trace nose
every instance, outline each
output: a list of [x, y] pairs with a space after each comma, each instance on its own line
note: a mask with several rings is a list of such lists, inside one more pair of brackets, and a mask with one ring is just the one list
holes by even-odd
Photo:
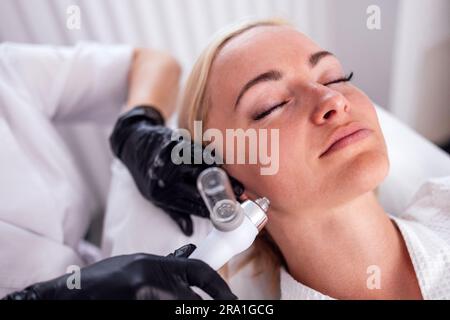
[[349, 107], [348, 102], [344, 96], [339, 92], [323, 86], [319, 86], [321, 87], [316, 89], [317, 98], [317, 102], [315, 107], [312, 113], [312, 120], [316, 125], [320, 125], [329, 122], [333, 121], [335, 122], [347, 116], [350, 108]]

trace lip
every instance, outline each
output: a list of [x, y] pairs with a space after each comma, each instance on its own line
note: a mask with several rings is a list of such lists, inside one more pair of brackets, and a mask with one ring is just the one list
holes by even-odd
[[320, 158], [342, 148], [348, 145], [352, 144], [365, 138], [371, 134], [373, 130], [366, 128], [360, 124], [355, 122], [353, 122], [347, 125], [337, 128], [333, 133], [328, 141], [327, 146], [324, 151], [320, 154], [319, 158]]

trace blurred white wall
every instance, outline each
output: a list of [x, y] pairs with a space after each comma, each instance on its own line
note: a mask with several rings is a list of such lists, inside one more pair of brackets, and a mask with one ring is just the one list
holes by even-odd
[[[354, 82], [376, 102], [383, 107], [395, 113], [399, 118], [434, 142], [441, 142], [450, 138], [449, 67], [450, 28], [449, 23], [450, 1], [445, 0], [219, 0], [11, 0], [0, 0], [0, 41], [13, 41], [62, 45], [70, 45], [82, 40], [90, 40], [108, 43], [127, 43], [138, 46], [148, 46], [168, 50], [178, 58], [184, 68], [184, 76], [188, 73], [196, 57], [215, 32], [225, 25], [246, 17], [260, 18], [274, 16], [285, 17], [325, 48], [335, 53], [341, 60], [346, 69], [355, 73]], [[85, 176], [96, 184], [99, 201], [105, 197], [109, 174], [107, 146], [104, 134], [96, 136], [95, 129], [68, 129], [64, 133], [85, 172], [92, 170]], [[81, 10], [81, 30], [69, 30], [66, 26], [67, 10], [70, 5], [77, 5]], [[368, 30], [366, 23], [368, 16], [366, 12], [369, 5], [379, 6], [381, 15], [381, 30]], [[86, 157], [80, 150], [88, 140], [90, 156]], [[92, 162], [96, 163], [96, 168], [90, 169]]]
[[391, 111], [409, 125], [434, 142], [443, 143], [450, 140], [450, 1], [446, 0], [423, 1], [419, 0], [409, 0], [400, 2], [399, 13], [396, 34], [391, 86], [390, 95], [390, 100]]

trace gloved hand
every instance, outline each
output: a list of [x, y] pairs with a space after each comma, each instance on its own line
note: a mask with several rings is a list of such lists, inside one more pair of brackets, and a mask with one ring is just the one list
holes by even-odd
[[[202, 164], [174, 164], [171, 160], [172, 148], [180, 142], [171, 140], [172, 130], [164, 126], [164, 120], [159, 112], [154, 108], [145, 106], [135, 108], [121, 116], [117, 122], [110, 138], [110, 145], [115, 155], [123, 162], [130, 172], [139, 190], [144, 197], [168, 213], [186, 235], [190, 235], [194, 232], [190, 214], [207, 218], [209, 213], [196, 187], [196, 181], [199, 174], [205, 169], [214, 165]], [[234, 178], [229, 177], [235, 194], [238, 198], [244, 191], [244, 186]], [[201, 146], [191, 143], [191, 157], [193, 158], [195, 153], [203, 151]]]
[[196, 247], [190, 244], [180, 248], [168, 256], [164, 257], [142, 253], [129, 255], [124, 255], [110, 258], [81, 269], [81, 289], [67, 289], [67, 278], [71, 275], [65, 275], [50, 281], [35, 284], [22, 291], [13, 293], [4, 298], [11, 300], [38, 300], [43, 299], [47, 300], [76, 299], [86, 300], [103, 299], [153, 299], [157, 300], [166, 299], [202, 299], [189, 286], [199, 287], [215, 299], [237, 299], [219, 274], [202, 261], [193, 259], [186, 259]]

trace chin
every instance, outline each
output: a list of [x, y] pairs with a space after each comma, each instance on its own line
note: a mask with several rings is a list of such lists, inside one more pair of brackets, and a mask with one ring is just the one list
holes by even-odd
[[385, 151], [371, 150], [359, 154], [350, 160], [340, 171], [338, 177], [339, 184], [336, 191], [339, 193], [336, 198], [343, 202], [348, 201], [364, 194], [375, 190], [382, 182], [386, 177], [389, 171], [389, 161]]
[[389, 161], [385, 151], [372, 150], [374, 151], [370, 151], [364, 152], [355, 157], [353, 161], [352, 160], [348, 168], [349, 182], [353, 187], [355, 193], [361, 194], [375, 190], [385, 179], [389, 171]]

